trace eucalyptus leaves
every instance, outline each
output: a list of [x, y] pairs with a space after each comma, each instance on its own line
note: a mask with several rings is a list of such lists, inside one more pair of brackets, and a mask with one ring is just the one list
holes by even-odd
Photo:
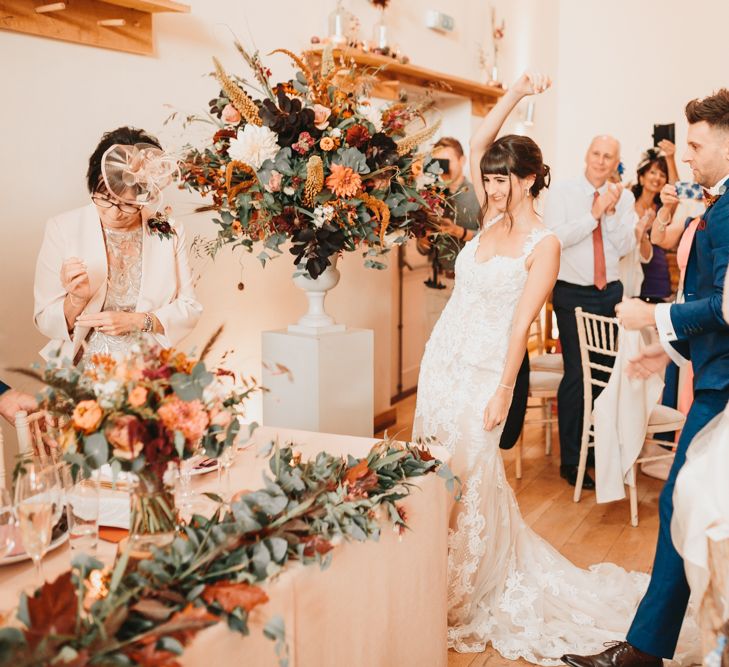
[[[398, 530], [406, 529], [401, 501], [412, 492], [413, 479], [436, 472], [453, 491], [458, 483], [447, 468], [424, 447], [381, 441], [363, 459], [337, 457], [323, 452], [303, 462], [290, 445], [280, 448], [273, 442], [268, 450], [270, 474], [264, 477], [264, 488], [244, 494], [227, 510], [221, 505], [211, 518], [195, 515], [168, 547], [154, 550], [153, 556], [130, 571], [128, 550], [122, 553], [111, 571], [105, 571], [101, 562], [88, 558], [77, 559], [69, 572], [20, 601], [15, 624], [0, 630], [0, 663], [23, 667], [50, 663], [76, 667], [91, 665], [178, 665], [176, 659], [199, 631], [217, 622], [226, 622], [232, 631], [248, 634], [248, 613], [269, 599], [260, 585], [281, 571], [290, 560], [328, 565], [337, 541], [378, 539], [383, 516], [391, 518]], [[276, 643], [281, 666], [288, 664], [283, 621], [274, 616], [263, 631]]]

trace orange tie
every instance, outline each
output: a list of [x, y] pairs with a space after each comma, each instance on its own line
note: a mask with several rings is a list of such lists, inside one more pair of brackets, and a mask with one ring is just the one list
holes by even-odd
[[[604, 290], [607, 285], [606, 268], [603, 239], [601, 231], [601, 219], [593, 231], [594, 278], [594, 285], [600, 290]], [[593, 205], [599, 196], [599, 192], [595, 191], [593, 198]]]

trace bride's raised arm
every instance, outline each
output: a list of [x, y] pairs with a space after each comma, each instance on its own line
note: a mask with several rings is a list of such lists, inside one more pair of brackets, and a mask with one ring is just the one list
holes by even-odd
[[490, 430], [505, 420], [510, 406], [517, 375], [523, 359], [529, 332], [532, 323], [540, 312], [555, 284], [559, 271], [561, 247], [558, 237], [550, 234], [538, 243], [532, 255], [526, 285], [518, 303], [514, 315], [505, 365], [499, 386], [484, 411], [484, 429]]
[[525, 73], [513, 84], [488, 113], [481, 124], [471, 137], [469, 159], [471, 179], [479, 205], [483, 206], [485, 201], [485, 193], [480, 173], [480, 161], [486, 150], [495, 141], [504, 122], [516, 105], [526, 96], [543, 92], [551, 86], [551, 79], [545, 75], [534, 73]]

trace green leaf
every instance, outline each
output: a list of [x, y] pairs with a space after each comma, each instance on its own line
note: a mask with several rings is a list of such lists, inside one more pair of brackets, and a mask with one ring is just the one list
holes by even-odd
[[348, 167], [357, 173], [362, 174], [366, 174], [371, 171], [366, 161], [366, 156], [360, 151], [353, 147], [338, 149], [334, 158], [332, 159], [332, 163]]
[[26, 645], [25, 636], [20, 629], [11, 627], [0, 628], [0, 664], [8, 664], [16, 650]]
[[27, 594], [23, 591], [21, 593], [17, 613], [17, 619], [27, 627], [31, 627], [31, 622], [29, 613], [28, 608], [28, 599]]
[[288, 549], [288, 543], [284, 538], [274, 537], [267, 540], [268, 545], [270, 549], [273, 560], [279, 564], [283, 563], [286, 557]]
[[103, 433], [98, 432], [84, 437], [84, 451], [87, 457], [91, 459], [94, 464], [95, 468], [99, 468], [108, 461], [109, 451], [108, 443]]
[[166, 636], [168, 637], [161, 637], [156, 644], [156, 648], [159, 650], [164, 650], [172, 653], [176, 655], [182, 655], [184, 649], [181, 643], [176, 639], [172, 637]]
[[122, 470], [121, 462], [116, 459], [112, 459], [110, 464], [112, 475], [112, 483], [115, 487], [118, 477]]
[[78, 553], [71, 559], [71, 567], [78, 570], [84, 580], [92, 570], [102, 570], [104, 567], [104, 563], [89, 554], [83, 553]]
[[285, 640], [285, 623], [283, 617], [279, 615], [275, 615], [265, 625], [263, 632], [266, 637], [272, 640]]

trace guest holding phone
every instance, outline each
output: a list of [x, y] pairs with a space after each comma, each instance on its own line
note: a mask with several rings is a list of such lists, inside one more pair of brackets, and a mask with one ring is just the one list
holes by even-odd
[[[667, 139], [662, 139], [657, 148], [648, 149], [643, 155], [637, 169], [637, 180], [632, 189], [635, 200], [635, 210], [639, 217], [639, 223], [636, 227], [640, 251], [640, 260], [643, 265], [643, 281], [639, 295], [641, 299], [650, 303], [658, 303], [663, 302], [670, 297], [672, 292], [668, 260], [665, 249], [651, 242], [650, 232], [656, 217], [663, 205], [660, 194], [667, 182], [676, 182], [678, 175], [675, 160], [675, 145]], [[665, 214], [671, 215], [674, 208], [670, 207]]]
[[420, 252], [429, 256], [433, 264], [433, 278], [425, 284], [434, 289], [428, 289], [428, 305], [429, 333], [453, 290], [455, 258], [467, 241], [473, 238], [480, 226], [481, 210], [471, 184], [464, 174], [465, 156], [461, 143], [455, 137], [443, 137], [435, 143], [432, 154], [440, 163], [443, 170], [441, 178], [447, 185], [447, 205], [443, 216], [437, 220], [440, 233], [448, 235], [453, 241], [453, 252], [443, 253], [434, 248], [430, 238], [426, 237], [419, 240], [417, 248]]

